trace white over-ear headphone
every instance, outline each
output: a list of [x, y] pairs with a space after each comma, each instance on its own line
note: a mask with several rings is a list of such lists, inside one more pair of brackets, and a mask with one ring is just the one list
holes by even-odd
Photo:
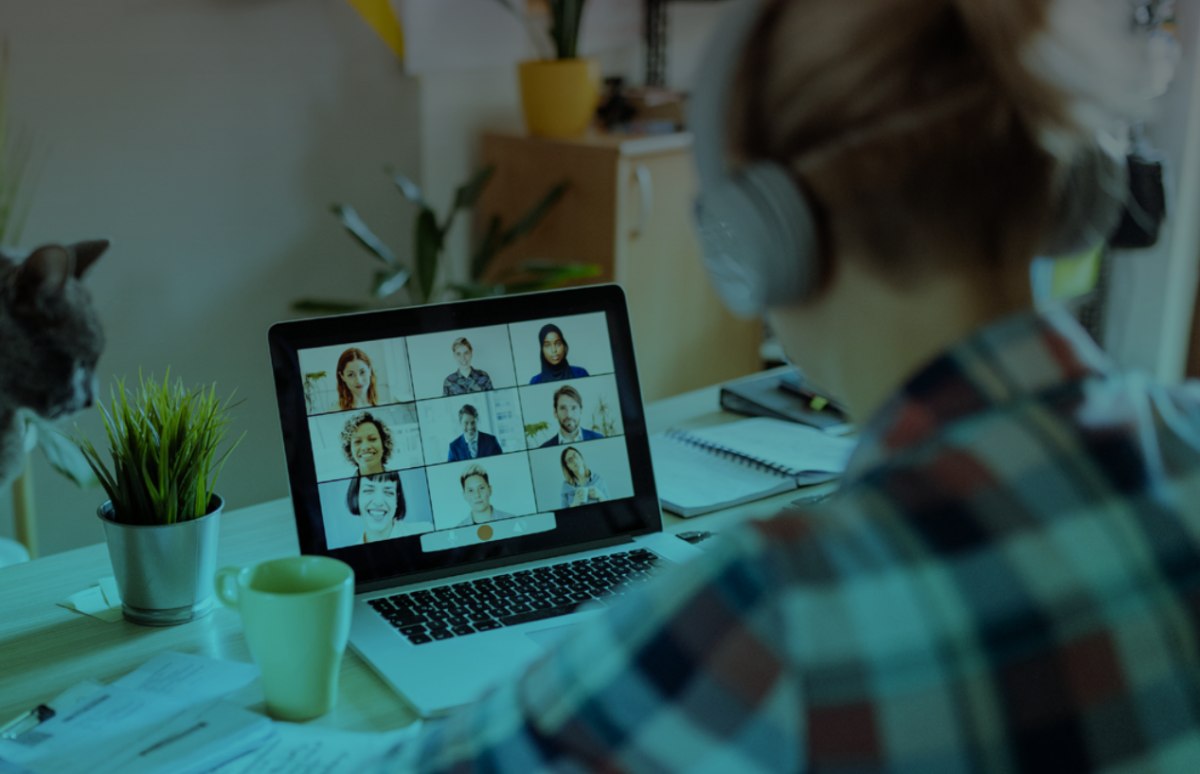
[[[772, 161], [757, 160], [734, 169], [729, 162], [726, 129], [732, 89], [742, 49], [760, 15], [764, 3], [760, 0], [740, 1], [719, 24], [705, 55], [690, 102], [689, 121], [700, 185], [694, 215], [706, 266], [715, 289], [731, 312], [744, 317], [757, 316], [770, 307], [803, 301], [814, 293], [821, 279], [820, 242], [817, 221], [812, 204], [790, 170]], [[1065, 170], [1057, 211], [1050, 216], [1056, 225], [1045, 238], [1043, 255], [1074, 255], [1106, 239], [1116, 224], [1127, 190], [1123, 153], [1099, 141]]]

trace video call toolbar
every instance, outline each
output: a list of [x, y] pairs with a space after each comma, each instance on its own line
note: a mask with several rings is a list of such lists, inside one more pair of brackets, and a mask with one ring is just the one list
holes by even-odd
[[382, 540], [417, 538], [426, 552], [554, 530], [562, 512], [585, 505], [634, 495], [607, 322], [603, 312], [516, 323], [356, 342], [299, 351], [299, 361], [326, 540], [329, 549]]

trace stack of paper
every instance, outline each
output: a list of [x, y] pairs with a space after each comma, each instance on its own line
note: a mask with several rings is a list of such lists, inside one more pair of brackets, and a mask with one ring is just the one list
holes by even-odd
[[315, 772], [360, 771], [369, 764], [377, 766], [384, 755], [418, 730], [415, 725], [393, 733], [355, 733], [275, 722], [228, 699], [257, 680], [258, 670], [252, 665], [177, 653], [164, 653], [109, 685], [87, 680], [69, 689], [41, 707], [43, 719], [14, 734], [0, 735], [0, 772], [59, 772], [63, 771], [114, 772]]

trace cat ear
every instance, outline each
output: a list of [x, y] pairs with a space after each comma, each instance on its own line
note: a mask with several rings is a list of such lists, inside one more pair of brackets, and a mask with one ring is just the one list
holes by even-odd
[[102, 239], [78, 242], [71, 246], [75, 259], [73, 275], [80, 279], [108, 248], [110, 244], [109, 240]]
[[60, 245], [48, 245], [38, 248], [21, 263], [9, 277], [13, 299], [20, 305], [40, 306], [42, 299], [60, 292], [73, 271], [75, 262], [70, 252]]

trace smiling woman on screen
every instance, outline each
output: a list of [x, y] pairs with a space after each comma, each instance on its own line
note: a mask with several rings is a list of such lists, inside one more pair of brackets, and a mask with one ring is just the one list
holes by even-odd
[[342, 449], [347, 460], [353, 465], [359, 475], [371, 475], [384, 472], [386, 464], [393, 450], [394, 443], [391, 432], [386, 424], [369, 412], [361, 412], [352, 416], [346, 423], [341, 434]]
[[337, 368], [337, 383], [338, 401], [337, 408], [343, 410], [372, 407], [378, 405], [376, 379], [370, 358], [360, 349], [352, 347], [345, 350], [338, 359]]

